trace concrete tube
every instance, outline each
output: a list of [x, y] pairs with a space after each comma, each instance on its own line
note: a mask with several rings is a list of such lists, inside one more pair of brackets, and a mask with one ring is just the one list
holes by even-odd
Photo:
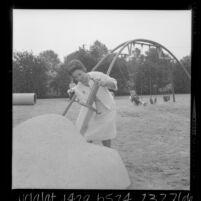
[[36, 102], [37, 97], [35, 93], [13, 93], [13, 105], [34, 105]]

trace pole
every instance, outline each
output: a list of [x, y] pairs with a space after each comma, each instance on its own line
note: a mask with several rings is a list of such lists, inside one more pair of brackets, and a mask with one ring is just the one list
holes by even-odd
[[[97, 81], [94, 81], [94, 83], [88, 98], [86, 103], [87, 105], [91, 105], [92, 107], [92, 103], [93, 104], [97, 93], [99, 88], [99, 85]], [[90, 109], [89, 108], [86, 114], [80, 130], [80, 132], [83, 136], [86, 131], [87, 131], [89, 122], [91, 118], [92, 114], [93, 112], [95, 112]]]
[[62, 115], [65, 116], [72, 104], [75, 100], [76, 99], [76, 95], [74, 94], [71, 100], [70, 101], [70, 102], [67, 106], [65, 110]]
[[171, 87], [173, 98], [173, 102], [176, 102], [175, 95], [174, 86], [173, 73], [173, 65], [171, 62], [170, 67], [170, 75], [171, 83]]

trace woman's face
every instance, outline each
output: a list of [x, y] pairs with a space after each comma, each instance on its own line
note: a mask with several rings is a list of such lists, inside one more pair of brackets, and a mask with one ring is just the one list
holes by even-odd
[[73, 80], [74, 78], [75, 80], [84, 84], [87, 84], [88, 82], [88, 77], [87, 73], [86, 73], [83, 71], [78, 69], [76, 70], [72, 73]]

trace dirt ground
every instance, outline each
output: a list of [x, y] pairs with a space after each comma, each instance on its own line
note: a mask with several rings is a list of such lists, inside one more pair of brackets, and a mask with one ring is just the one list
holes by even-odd
[[[112, 143], [112, 148], [118, 150], [126, 166], [132, 183], [129, 189], [144, 189], [183, 190], [189, 190], [190, 186], [190, 94], [185, 95], [181, 94], [176, 96], [176, 102], [164, 102], [162, 96], [158, 96], [156, 105], [136, 106], [129, 101], [128, 96], [120, 97], [116, 97], [117, 111], [117, 136]], [[35, 105], [29, 106], [13, 106], [13, 127], [30, 118], [43, 114], [51, 113], [62, 114], [68, 103], [68, 99], [38, 99]], [[75, 103], [66, 116], [68, 118], [74, 122], [80, 106]], [[149, 97], [144, 95], [143, 100], [148, 102]]]

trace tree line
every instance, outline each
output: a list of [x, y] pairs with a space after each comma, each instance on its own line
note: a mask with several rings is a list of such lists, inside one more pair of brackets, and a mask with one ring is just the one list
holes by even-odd
[[[69, 62], [73, 59], [78, 59], [83, 62], [87, 69], [87, 71], [91, 71], [93, 67], [97, 64], [100, 59], [110, 52], [104, 44], [99, 41], [95, 41], [88, 49], [82, 46], [76, 51], [64, 57], [64, 61], [61, 62], [57, 54], [52, 50], [43, 51], [37, 55], [34, 55], [33, 52], [23, 51], [24, 52], [16, 51], [13, 54], [13, 93], [28, 93], [35, 92], [38, 98], [65, 97], [69, 97], [66, 92], [69, 86], [71, 79], [67, 71]], [[173, 81], [175, 93], [190, 93], [190, 82], [188, 78], [181, 67], [170, 59], [168, 59], [168, 54], [164, 59], [159, 57], [157, 50], [155, 48], [151, 48], [144, 53], [143, 54], [139, 48], [134, 49], [134, 56], [130, 56], [122, 55], [118, 57], [110, 74], [113, 77], [117, 79], [118, 85], [118, 90], [115, 95], [128, 95], [131, 89], [135, 89], [138, 94], [155, 94], [162, 93], [158, 90], [165, 87]], [[106, 73], [109, 66], [114, 56], [112, 53], [101, 65], [97, 70]], [[180, 61], [189, 73], [191, 72], [191, 60], [190, 56], [184, 56]]]

